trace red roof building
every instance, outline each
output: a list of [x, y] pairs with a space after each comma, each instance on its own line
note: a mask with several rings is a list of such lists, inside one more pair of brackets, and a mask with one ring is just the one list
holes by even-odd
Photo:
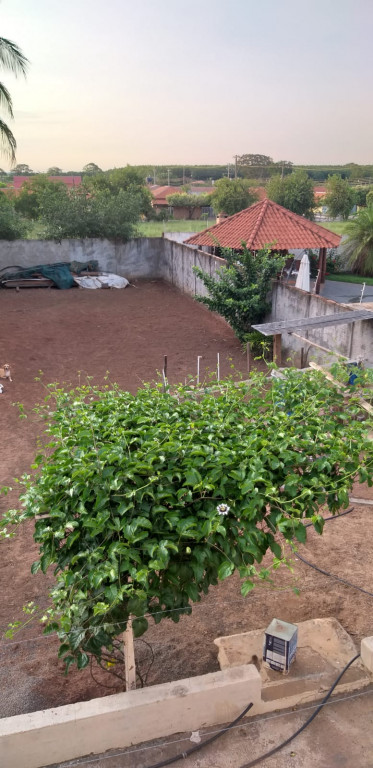
[[296, 214], [266, 198], [217, 224], [190, 237], [184, 242], [191, 245], [225, 247], [240, 250], [244, 241], [251, 250], [257, 250], [269, 245], [273, 250], [284, 251], [291, 249], [325, 249], [337, 247], [340, 243], [342, 237], [305, 218]]
[[[77, 176], [59, 175], [57, 176], [49, 176], [47, 180], [54, 182], [58, 182], [63, 183], [70, 188], [80, 186], [82, 182], [82, 176]], [[28, 182], [32, 180], [36, 176], [28, 176], [21, 175], [13, 177], [13, 189], [20, 190], [23, 185]]]

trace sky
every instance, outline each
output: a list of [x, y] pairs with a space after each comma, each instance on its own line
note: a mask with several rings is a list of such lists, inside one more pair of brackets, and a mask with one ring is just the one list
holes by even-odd
[[[373, 101], [371, 91], [373, 63], [373, 0], [155, 0], [0, 0], [1, 35], [16, 42], [31, 62], [26, 81], [4, 71], [0, 77], [12, 94], [16, 116], [10, 124], [18, 142], [17, 162], [26, 163], [37, 172], [56, 165], [64, 170], [81, 170], [86, 163], [95, 162], [103, 169], [133, 164], [221, 164], [233, 161], [234, 154], [260, 153], [299, 164], [373, 163]], [[0, 166], [10, 168], [5, 157], [0, 157]]]

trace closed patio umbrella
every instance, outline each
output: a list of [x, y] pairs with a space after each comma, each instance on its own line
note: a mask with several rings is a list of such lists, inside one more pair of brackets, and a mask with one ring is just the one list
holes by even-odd
[[295, 287], [305, 291], [310, 292], [310, 264], [308, 255], [305, 252], [301, 260], [298, 275], [296, 280]]

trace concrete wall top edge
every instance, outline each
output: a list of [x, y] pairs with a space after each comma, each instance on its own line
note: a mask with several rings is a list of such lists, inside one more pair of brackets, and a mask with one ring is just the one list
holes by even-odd
[[38, 727], [44, 727], [64, 722], [73, 722], [86, 719], [96, 715], [102, 715], [129, 710], [167, 700], [177, 699], [210, 690], [212, 695], [214, 690], [226, 687], [234, 686], [241, 681], [256, 686], [261, 686], [260, 674], [254, 665], [247, 664], [203, 675], [162, 684], [145, 688], [97, 698], [87, 701], [1, 719], [0, 724], [0, 737], [32, 730]]

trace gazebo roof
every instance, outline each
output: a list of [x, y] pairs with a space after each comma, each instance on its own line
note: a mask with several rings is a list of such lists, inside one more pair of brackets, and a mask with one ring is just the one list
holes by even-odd
[[268, 245], [280, 250], [311, 248], [329, 248], [338, 247], [342, 237], [301, 216], [296, 214], [268, 199], [264, 199], [241, 211], [227, 218], [222, 222], [200, 232], [187, 239], [186, 244], [202, 246], [216, 246], [240, 249], [244, 241], [249, 249], [257, 250]]

